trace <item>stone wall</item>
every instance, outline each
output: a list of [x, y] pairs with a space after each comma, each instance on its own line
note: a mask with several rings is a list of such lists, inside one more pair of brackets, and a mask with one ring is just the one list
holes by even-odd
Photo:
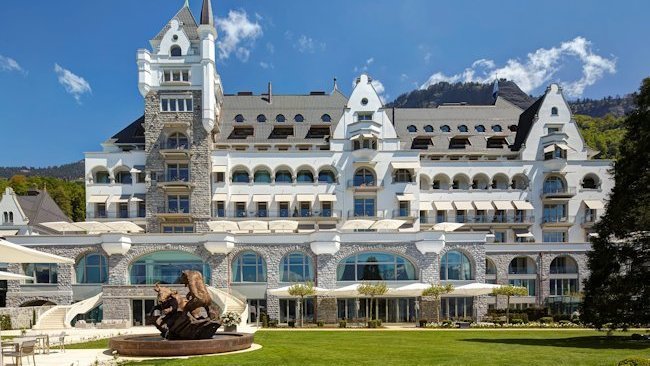
[[21, 328], [30, 329], [33, 325], [33, 319], [35, 314], [36, 320], [46, 311], [55, 306], [51, 305], [43, 305], [45, 306], [21, 307], [14, 307], [0, 308], [0, 316], [7, 315], [11, 318], [11, 323], [12, 329], [23, 329]]

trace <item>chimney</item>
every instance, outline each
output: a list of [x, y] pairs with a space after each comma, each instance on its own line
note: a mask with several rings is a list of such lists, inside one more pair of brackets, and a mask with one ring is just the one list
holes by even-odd
[[270, 105], [272, 102], [272, 84], [269, 80], [268, 85], [268, 101]]

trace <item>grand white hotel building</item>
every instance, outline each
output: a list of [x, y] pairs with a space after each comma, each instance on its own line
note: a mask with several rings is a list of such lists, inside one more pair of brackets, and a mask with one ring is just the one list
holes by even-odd
[[[295, 317], [295, 300], [270, 294], [269, 290], [308, 280], [323, 288], [337, 289], [366, 280], [386, 282], [393, 289], [413, 283], [449, 282], [458, 285], [476, 281], [527, 286], [530, 295], [512, 300], [516, 307], [550, 305], [582, 289], [581, 282], [588, 274], [586, 260], [591, 227], [602, 213], [613, 182], [608, 171], [612, 161], [591, 159], [595, 153], [585, 145], [559, 86], [551, 83], [542, 97], [525, 109], [498, 96], [492, 105], [459, 104], [420, 109], [386, 108], [366, 75], [360, 75], [349, 97], [337, 90], [299, 95], [275, 95], [270, 84], [263, 94], [244, 92], [225, 94], [215, 64], [216, 31], [209, 0], [205, 0], [198, 23], [185, 5], [150, 42], [152, 48], [137, 50], [138, 86], [144, 100], [144, 115], [104, 142], [100, 151], [85, 153], [87, 220], [96, 222], [83, 234], [16, 236], [11, 241], [75, 258], [77, 265], [34, 267], [35, 283], [10, 283], [7, 298], [10, 306], [47, 301], [60, 305], [68, 323], [73, 315], [68, 304], [92, 297], [91, 306], [102, 304], [104, 321], [141, 325], [154, 302], [153, 282], [176, 284], [181, 269], [200, 269], [224, 307], [241, 311], [253, 322], [262, 311], [283, 323]], [[307, 301], [306, 317], [331, 322], [367, 315], [367, 301], [353, 293], [341, 291]], [[417, 308], [426, 317], [426, 298], [386, 296], [377, 303], [380, 317], [389, 322], [415, 321]], [[504, 306], [493, 297], [469, 298], [445, 296], [442, 313], [450, 317], [469, 317], [486, 313], [489, 306]], [[145, 233], [118, 233], [101, 224], [127, 220], [147, 229]], [[464, 224], [455, 230], [443, 222]]]

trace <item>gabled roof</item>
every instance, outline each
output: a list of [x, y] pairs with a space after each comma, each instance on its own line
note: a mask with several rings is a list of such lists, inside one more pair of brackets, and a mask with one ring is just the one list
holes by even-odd
[[142, 116], [137, 119], [131, 123], [126, 127], [114, 135], [111, 139], [116, 139], [115, 144], [145, 144], [144, 131], [144, 124], [145, 118], [143, 114]]
[[[181, 29], [183, 29], [185, 33], [190, 40], [199, 40], [198, 27], [197, 23], [193, 15], [190, 10], [187, 6], [183, 6], [178, 12], [172, 19], [176, 19], [179, 21]], [[165, 34], [170, 28], [169, 21], [165, 26], [152, 40], [158, 41], [162, 40]]]
[[545, 95], [539, 98], [528, 108], [519, 116], [519, 121], [518, 126], [517, 133], [515, 137], [515, 141], [511, 148], [514, 151], [518, 151], [525, 142], [531, 129], [540, 108], [543, 102]]
[[18, 201], [23, 211], [29, 219], [29, 225], [35, 225], [46, 222], [62, 221], [71, 222], [71, 220], [67, 217], [56, 203], [45, 190], [34, 190], [29, 192], [29, 194], [24, 196], [17, 196]]

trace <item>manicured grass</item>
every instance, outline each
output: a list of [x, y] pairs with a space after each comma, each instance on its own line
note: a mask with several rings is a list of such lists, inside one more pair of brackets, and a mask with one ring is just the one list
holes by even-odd
[[109, 339], [98, 339], [100, 340], [96, 340], [80, 343], [70, 344], [65, 346], [67, 350], [68, 349], [107, 349], [109, 346]]
[[563, 365], [614, 365], [625, 357], [638, 356], [650, 358], [650, 342], [630, 341], [629, 334], [620, 333], [608, 338], [601, 332], [586, 330], [468, 330], [446, 331], [429, 330], [417, 331], [263, 331], [255, 333], [255, 342], [264, 346], [261, 350], [226, 356], [199, 357], [175, 360], [155, 360], [127, 364], [141, 366], [152, 366], [247, 365], [357, 365], [361, 364], [386, 365]]

